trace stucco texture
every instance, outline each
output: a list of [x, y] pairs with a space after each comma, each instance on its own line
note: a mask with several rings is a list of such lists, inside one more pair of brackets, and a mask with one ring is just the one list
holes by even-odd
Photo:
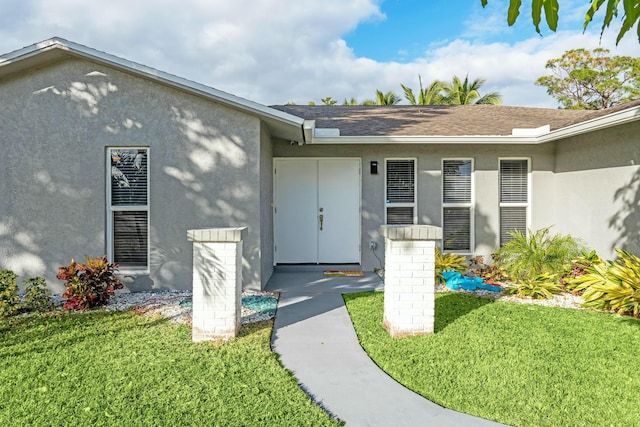
[[128, 289], [191, 289], [192, 248], [185, 235], [188, 229], [249, 225], [249, 234], [244, 244], [243, 271], [245, 286], [258, 289], [264, 280], [261, 276], [261, 225], [269, 222], [261, 218], [261, 171], [260, 150], [269, 138], [258, 118], [199, 97], [88, 61], [69, 59], [26, 74], [0, 81], [3, 112], [0, 118], [0, 199], [0, 268], [9, 268], [23, 277], [44, 276], [54, 291], [62, 291], [62, 283], [54, 278], [58, 267], [86, 256], [100, 256], [106, 253], [106, 147], [128, 146], [149, 148], [150, 274], [132, 275], [124, 277]]
[[[473, 254], [488, 257], [499, 245], [499, 220], [498, 177], [499, 159], [511, 157], [530, 159], [532, 167], [531, 204], [534, 214], [539, 216], [532, 222], [533, 228], [552, 225], [553, 211], [547, 212], [553, 201], [548, 185], [553, 173], [555, 148], [553, 144], [513, 146], [497, 145], [445, 145], [409, 144], [353, 145], [349, 146], [327, 145], [291, 146], [287, 141], [275, 141], [273, 152], [274, 157], [356, 157], [362, 159], [362, 197], [361, 228], [362, 268], [368, 270], [382, 266], [376, 256], [384, 260], [384, 242], [379, 233], [380, 225], [384, 224], [385, 192], [384, 158], [417, 158], [418, 224], [442, 226], [442, 160], [456, 158], [474, 158], [474, 203], [475, 242]], [[371, 161], [377, 161], [379, 166], [377, 175], [370, 174], [369, 166]], [[369, 241], [377, 242], [377, 249], [375, 254], [369, 248]]]
[[585, 241], [603, 257], [610, 259], [615, 256], [614, 248], [621, 248], [640, 255], [640, 122], [628, 124], [564, 140], [557, 143], [557, 156], [555, 170], [555, 217], [558, 230], [581, 238]]

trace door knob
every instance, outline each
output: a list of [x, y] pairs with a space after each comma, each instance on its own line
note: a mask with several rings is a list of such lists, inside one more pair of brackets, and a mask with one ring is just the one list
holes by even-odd
[[323, 229], [323, 225], [324, 215], [322, 214], [319, 215], [320, 227], [320, 231], [324, 230]]

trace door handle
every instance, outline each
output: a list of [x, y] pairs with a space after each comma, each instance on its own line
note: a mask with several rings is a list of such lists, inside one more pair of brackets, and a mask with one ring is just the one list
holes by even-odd
[[324, 230], [323, 229], [323, 225], [324, 215], [322, 214], [319, 215], [320, 227], [320, 231]]

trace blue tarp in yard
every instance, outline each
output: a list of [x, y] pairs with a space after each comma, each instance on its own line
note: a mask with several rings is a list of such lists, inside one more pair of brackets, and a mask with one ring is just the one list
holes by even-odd
[[452, 290], [458, 290], [461, 288], [467, 291], [474, 291], [478, 289], [486, 290], [496, 292], [500, 292], [502, 288], [493, 284], [485, 283], [483, 279], [478, 277], [470, 277], [464, 276], [460, 273], [455, 271], [445, 271], [441, 273], [445, 281], [445, 285]]

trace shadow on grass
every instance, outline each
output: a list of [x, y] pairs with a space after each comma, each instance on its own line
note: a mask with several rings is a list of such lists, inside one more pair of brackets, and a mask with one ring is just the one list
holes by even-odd
[[91, 339], [101, 338], [108, 334], [123, 333], [141, 328], [148, 328], [160, 324], [167, 323], [169, 319], [159, 318], [150, 318], [131, 323], [131, 316], [139, 316], [133, 310], [108, 312], [100, 311], [77, 312], [58, 311], [50, 313], [23, 317], [10, 318], [0, 324], [0, 343], [5, 351], [0, 351], [0, 356], [4, 353], [16, 356], [32, 352], [45, 352], [61, 347], [72, 346]]
[[[459, 319], [474, 311], [486, 305], [494, 303], [494, 300], [461, 293], [445, 293], [443, 294], [436, 294], [435, 307], [435, 333], [442, 331]], [[362, 298], [369, 299], [379, 297], [378, 304], [383, 304], [383, 292], [374, 291], [372, 292], [366, 292], [347, 294], [342, 295], [346, 302], [358, 300]], [[368, 303], [371, 309], [369, 315], [380, 316], [380, 324], [382, 324], [383, 309], [379, 314], [374, 312], [378, 309], [375, 305]], [[353, 312], [349, 314], [353, 317]]]
[[490, 299], [459, 293], [437, 294], [435, 305], [435, 332], [437, 333], [444, 330], [445, 328], [454, 323], [458, 319], [463, 317], [475, 310], [487, 305], [495, 302]]
[[627, 316], [621, 316], [622, 323], [623, 322], [631, 326], [640, 327], [640, 318], [637, 318], [630, 315], [625, 315]]

